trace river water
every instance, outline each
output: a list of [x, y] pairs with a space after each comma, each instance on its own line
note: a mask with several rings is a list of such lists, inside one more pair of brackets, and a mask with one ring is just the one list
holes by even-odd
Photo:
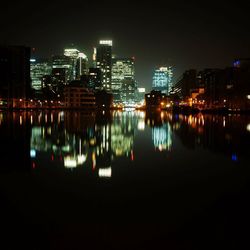
[[250, 209], [249, 198], [250, 184], [250, 116], [238, 115], [177, 115], [163, 112], [149, 113], [136, 111], [112, 112], [103, 111], [99, 113], [83, 112], [65, 112], [61, 111], [45, 112], [0, 112], [0, 186], [2, 238], [10, 249], [23, 246], [27, 249], [203, 249], [210, 249], [216, 246], [223, 248], [243, 249], [248, 242], [249, 235]]

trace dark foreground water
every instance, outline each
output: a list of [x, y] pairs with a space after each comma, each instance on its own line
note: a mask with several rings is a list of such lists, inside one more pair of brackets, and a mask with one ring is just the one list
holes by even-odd
[[213, 249], [217, 247], [224, 249], [249, 249], [250, 217], [250, 116], [224, 116], [198, 115], [194, 116], [174, 115], [166, 113], [121, 112], [93, 114], [84, 112], [20, 112], [10, 113], [0, 112], [0, 224], [1, 228], [0, 243], [1, 249]]

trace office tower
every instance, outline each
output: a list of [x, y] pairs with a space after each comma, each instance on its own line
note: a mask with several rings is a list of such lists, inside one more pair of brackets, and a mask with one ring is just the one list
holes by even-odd
[[172, 88], [173, 83], [172, 85], [173, 72], [172, 67], [160, 67], [160, 68], [155, 70], [153, 77], [153, 81], [152, 88], [153, 90], [160, 91], [165, 94], [169, 95]]
[[65, 56], [53, 56], [52, 59], [52, 75], [56, 77], [61, 83], [65, 84], [68, 82], [73, 80], [72, 75], [73, 75], [72, 71], [73, 73], [72, 63], [70, 58], [64, 55]]
[[134, 58], [116, 58], [112, 59], [112, 92], [114, 96], [114, 101], [117, 102], [125, 102], [123, 103], [133, 102], [135, 97], [135, 75]]
[[100, 68], [89, 68], [88, 79], [89, 77], [88, 82], [88, 87], [94, 90], [100, 90], [101, 88], [101, 72]]
[[52, 67], [51, 63], [47, 60], [39, 59], [38, 60], [34, 59], [30, 59], [31, 80], [31, 87], [37, 91], [40, 91], [42, 87], [42, 78], [46, 75], [51, 75], [52, 71]]
[[0, 97], [8, 100], [8, 107], [12, 107], [15, 98], [24, 98], [28, 97], [31, 93], [30, 67], [30, 48], [22, 46], [0, 46]]
[[111, 78], [112, 50], [112, 41], [110, 40], [100, 40], [98, 47], [96, 49], [96, 67], [101, 69], [101, 88], [107, 91], [110, 91], [111, 89]]
[[66, 48], [68, 49], [64, 49], [64, 56], [70, 58], [71, 67], [70, 72], [70, 81], [78, 79], [76, 80], [79, 80], [80, 79], [82, 75], [87, 73], [87, 65], [88, 59], [86, 55], [75, 48]]

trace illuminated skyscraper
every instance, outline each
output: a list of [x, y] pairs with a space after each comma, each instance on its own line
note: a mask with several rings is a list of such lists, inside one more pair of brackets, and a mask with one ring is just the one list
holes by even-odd
[[68, 49], [64, 49], [64, 56], [70, 58], [71, 63], [70, 78], [71, 82], [73, 80], [80, 79], [81, 75], [86, 74], [87, 68], [87, 63], [88, 59], [86, 55], [75, 48], [66, 48]]
[[160, 91], [165, 94], [169, 95], [173, 84], [172, 82], [173, 76], [173, 72], [172, 67], [162, 67], [154, 71], [152, 88], [153, 90]]
[[31, 76], [31, 80], [32, 88], [38, 91], [40, 91], [42, 87], [42, 78], [46, 75], [51, 75], [52, 71], [52, 66], [50, 62], [46, 60], [41, 60], [31, 59], [30, 62]]
[[101, 69], [101, 88], [105, 90], [110, 91], [111, 89], [111, 78], [112, 50], [112, 40], [100, 40], [98, 47], [96, 49], [96, 67]]
[[135, 97], [135, 75], [134, 58], [114, 58], [112, 61], [112, 92], [114, 96], [114, 101], [118, 102], [122, 101], [123, 102], [129, 102], [134, 101]]
[[71, 59], [69, 57], [65, 56], [53, 56], [52, 61], [52, 74], [58, 79], [60, 83], [66, 84], [68, 82], [73, 80], [72, 77], [72, 72], [73, 72]]

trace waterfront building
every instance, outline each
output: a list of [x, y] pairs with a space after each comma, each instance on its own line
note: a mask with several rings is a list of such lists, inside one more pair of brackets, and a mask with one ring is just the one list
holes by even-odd
[[146, 108], [149, 109], [161, 109], [168, 108], [169, 106], [170, 101], [167, 95], [159, 91], [152, 90], [150, 93], [146, 94], [145, 93], [145, 98]]
[[8, 102], [8, 107], [12, 107], [16, 105], [14, 99], [25, 98], [29, 97], [31, 93], [30, 67], [30, 48], [22, 46], [0, 46], [0, 92], [1, 104], [7, 104]]
[[74, 81], [65, 87], [64, 94], [64, 98], [65, 107], [68, 108], [75, 108], [79, 109], [84, 108], [90, 109], [88, 108], [95, 108], [96, 106], [95, 95], [93, 91], [85, 87], [84, 88], [80, 82], [81, 81]]

